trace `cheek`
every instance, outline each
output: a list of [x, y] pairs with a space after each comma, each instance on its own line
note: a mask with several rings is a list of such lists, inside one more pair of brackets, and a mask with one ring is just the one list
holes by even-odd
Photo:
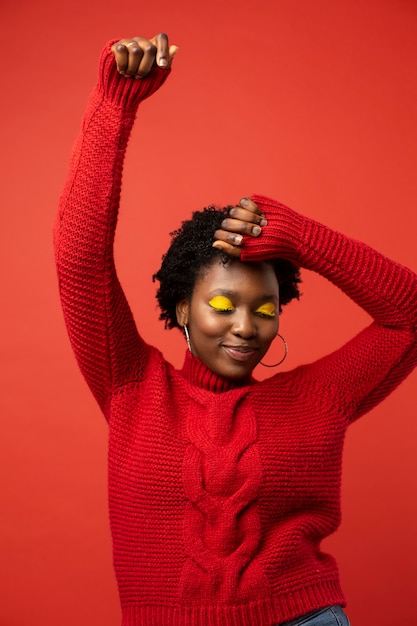
[[207, 306], [195, 304], [191, 307], [190, 314], [190, 327], [194, 329], [194, 332], [209, 338], [215, 338], [222, 335], [226, 331], [228, 324], [226, 316], [223, 317], [207, 310]]
[[275, 338], [278, 332], [279, 324], [277, 319], [276, 323], [273, 323], [269, 324], [262, 329], [262, 335], [264, 340], [267, 344], [271, 344], [272, 342]]
[[204, 334], [211, 337], [217, 337], [222, 335], [226, 332], [228, 327], [227, 320], [221, 316], [211, 315], [206, 315], [199, 319], [198, 326], [199, 330]]

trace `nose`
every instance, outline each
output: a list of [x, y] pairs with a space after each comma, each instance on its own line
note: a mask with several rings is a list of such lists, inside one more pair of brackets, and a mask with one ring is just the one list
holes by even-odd
[[234, 335], [247, 339], [254, 337], [257, 333], [257, 329], [255, 321], [249, 311], [244, 310], [240, 310], [235, 312], [233, 323], [232, 331]]

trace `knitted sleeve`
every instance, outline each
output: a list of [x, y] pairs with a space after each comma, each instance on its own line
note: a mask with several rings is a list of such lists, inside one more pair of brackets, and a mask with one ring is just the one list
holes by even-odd
[[110, 47], [115, 42], [110, 42], [103, 51], [100, 59], [98, 82], [90, 98], [83, 120], [81, 132], [73, 149], [67, 181], [60, 202], [58, 215], [54, 227], [54, 242], [61, 300], [70, 340], [80, 367], [102, 410], [106, 413], [106, 404], [112, 389], [132, 380], [137, 380], [143, 372], [150, 349], [139, 336], [130, 310], [116, 274], [113, 256], [113, 244], [119, 203], [123, 162], [128, 141], [139, 103], [158, 89], [168, 76], [169, 71], [154, 67], [148, 77], [140, 80], [126, 79], [118, 74]]
[[261, 207], [267, 218], [268, 224], [259, 238], [245, 237], [242, 259], [255, 261], [280, 257], [285, 258], [302, 267], [317, 272], [341, 289], [373, 318], [373, 323], [341, 348], [315, 364], [317, 376], [325, 376], [350, 414], [355, 418], [369, 410], [384, 398], [404, 379], [417, 363], [417, 276], [410, 270], [388, 259], [365, 244], [349, 238], [297, 213], [280, 203], [262, 196], [253, 196], [253, 200]]

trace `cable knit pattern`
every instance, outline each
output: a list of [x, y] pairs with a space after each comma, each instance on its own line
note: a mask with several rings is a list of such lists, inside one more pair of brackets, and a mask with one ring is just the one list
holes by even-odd
[[189, 501], [186, 508], [184, 522], [185, 544], [189, 549], [189, 558], [185, 565], [181, 582], [181, 595], [191, 603], [200, 602], [202, 597], [210, 601], [220, 598], [230, 604], [250, 598], [255, 590], [258, 597], [262, 597], [266, 583], [262, 571], [252, 561], [258, 551], [261, 538], [259, 517], [257, 513], [256, 502], [262, 482], [262, 469], [257, 444], [257, 429], [255, 417], [250, 409], [241, 407], [248, 389], [206, 398], [202, 401], [197, 401], [187, 417], [187, 434], [192, 444], [187, 449], [184, 457], [183, 470], [184, 491]]
[[98, 83], [91, 97], [74, 151], [55, 227], [55, 246], [61, 298], [69, 336], [81, 369], [109, 424], [109, 505], [115, 567], [122, 609], [122, 626], [271, 626], [323, 607], [345, 603], [334, 558], [321, 551], [321, 541], [336, 530], [340, 522], [340, 491], [343, 442], [348, 424], [388, 395], [417, 363], [417, 276], [367, 247], [298, 214], [273, 199], [255, 196], [269, 220], [260, 238], [244, 238], [243, 259], [260, 260], [282, 256], [328, 278], [370, 314], [374, 321], [343, 347], [320, 360], [274, 376], [262, 382], [251, 380], [236, 382], [219, 378], [188, 352], [180, 372], [167, 363], [159, 351], [145, 343], [138, 332], [115, 271], [113, 253], [124, 155], [138, 104], [160, 86], [169, 73], [156, 67], [145, 80], [126, 80], [117, 74], [108, 44], [101, 57]]

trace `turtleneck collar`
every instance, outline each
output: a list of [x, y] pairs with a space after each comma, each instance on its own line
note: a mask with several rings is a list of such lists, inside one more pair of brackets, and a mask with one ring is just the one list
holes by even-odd
[[254, 381], [253, 377], [241, 380], [230, 380], [217, 375], [211, 370], [198, 358], [194, 356], [187, 349], [183, 366], [181, 373], [185, 379], [192, 384], [211, 392], [220, 393], [252, 384]]

